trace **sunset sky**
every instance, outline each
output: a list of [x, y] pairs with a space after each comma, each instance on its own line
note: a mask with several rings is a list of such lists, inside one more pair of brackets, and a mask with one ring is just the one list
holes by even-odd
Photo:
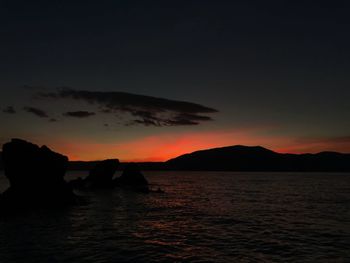
[[118, 158], [124, 161], [163, 161], [181, 154], [201, 149], [232, 145], [260, 145], [279, 152], [295, 153], [329, 151], [350, 152], [350, 1], [204, 1], [123, 1], [19, 1], [0, 1], [0, 145], [15, 137], [46, 145], [58, 152], [65, 154], [72, 160], [96, 160], [110, 158]]

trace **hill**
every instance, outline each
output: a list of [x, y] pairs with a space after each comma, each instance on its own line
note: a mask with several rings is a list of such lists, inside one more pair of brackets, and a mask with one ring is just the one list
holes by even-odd
[[[214, 171], [294, 171], [317, 172], [350, 172], [350, 154], [346, 154], [334, 152], [324, 152], [313, 154], [281, 154], [259, 146], [252, 147], [239, 145], [196, 151], [192, 153], [182, 155], [164, 162], [160, 162], [138, 163], [141, 170], [181, 170]], [[70, 161], [68, 170], [89, 170], [96, 165], [96, 161], [87, 162], [81, 161]], [[126, 164], [121, 162], [117, 170], [123, 170]], [[3, 168], [2, 160], [0, 151], [0, 169]]]
[[333, 152], [323, 152], [315, 154], [281, 154], [259, 146], [250, 147], [237, 145], [238, 146], [231, 146], [198, 151], [192, 153], [179, 156], [166, 162], [166, 168], [173, 170], [206, 170], [229, 171], [316, 171], [336, 171], [341, 172], [350, 171], [350, 154], [344, 154]]

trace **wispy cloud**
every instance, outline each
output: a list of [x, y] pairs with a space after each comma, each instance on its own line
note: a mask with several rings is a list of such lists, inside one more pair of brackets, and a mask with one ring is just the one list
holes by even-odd
[[9, 106], [5, 108], [5, 110], [4, 108], [2, 112], [4, 113], [11, 114], [15, 114], [16, 112], [15, 108], [13, 106]]
[[32, 114], [38, 117], [43, 118], [49, 118], [48, 114], [43, 110], [38, 108], [32, 107], [24, 107], [23, 109], [27, 112]]
[[95, 113], [94, 112], [82, 111], [71, 111], [73, 112], [69, 112], [63, 113], [63, 117], [64, 116], [79, 118], [85, 118], [95, 115]]
[[75, 90], [68, 88], [57, 89], [57, 92], [41, 92], [37, 94], [40, 98], [69, 99], [85, 101], [90, 104], [94, 104], [99, 106], [102, 112], [107, 113], [127, 113], [131, 115], [131, 121], [127, 122], [128, 125], [133, 124], [140, 124], [148, 126], [167, 126], [190, 125], [197, 125], [203, 122], [212, 120], [212, 117], [207, 115], [218, 112], [216, 109], [190, 102], [173, 100], [156, 97], [114, 91], [114, 92]]

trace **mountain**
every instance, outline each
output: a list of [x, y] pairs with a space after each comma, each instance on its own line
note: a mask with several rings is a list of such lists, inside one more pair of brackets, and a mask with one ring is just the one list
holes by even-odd
[[333, 152], [323, 152], [315, 154], [281, 154], [259, 146], [251, 147], [238, 145], [236, 146], [231, 146], [198, 151], [180, 156], [169, 160], [165, 163], [167, 168], [173, 170], [205, 170], [228, 171], [316, 171], [324, 171], [341, 172], [350, 171], [350, 154], [344, 154]]
[[[141, 170], [181, 170], [214, 171], [294, 171], [317, 172], [350, 172], [350, 154], [345, 154], [334, 152], [323, 152], [315, 154], [283, 154], [275, 152], [259, 146], [251, 147], [238, 145], [197, 151], [191, 153], [182, 155], [164, 162], [160, 162], [138, 163]], [[67, 170], [90, 170], [96, 165], [96, 161], [87, 162], [79, 161], [71, 161]], [[123, 170], [127, 163], [120, 163], [118, 170]], [[0, 151], [0, 169], [3, 168], [2, 160]]]

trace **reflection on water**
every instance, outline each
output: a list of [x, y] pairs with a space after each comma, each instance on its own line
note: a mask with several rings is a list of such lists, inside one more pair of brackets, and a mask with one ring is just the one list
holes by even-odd
[[[79, 192], [91, 201], [86, 205], [68, 208], [60, 211], [39, 211], [0, 218], [0, 262], [177, 262], [350, 262], [350, 174], [235, 173], [229, 172], [147, 172], [146, 176], [150, 182], [159, 186], [167, 193], [146, 195], [123, 191], [117, 189], [97, 192]], [[72, 178], [80, 174], [71, 172], [67, 177]], [[1, 190], [6, 188], [1, 174]]]

